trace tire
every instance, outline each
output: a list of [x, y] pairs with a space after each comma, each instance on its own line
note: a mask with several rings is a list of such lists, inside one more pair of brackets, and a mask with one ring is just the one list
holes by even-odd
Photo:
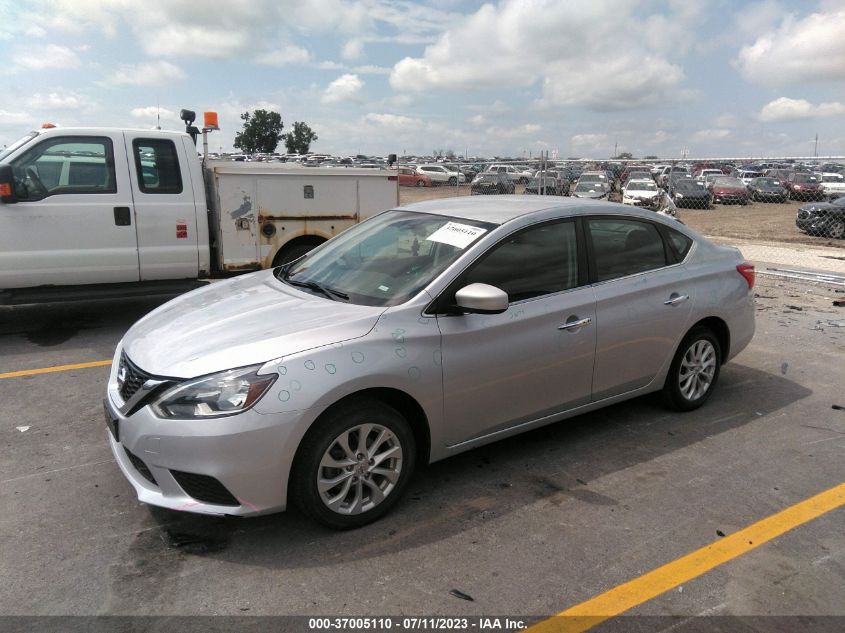
[[695, 326], [683, 339], [670, 366], [662, 392], [664, 403], [670, 408], [681, 411], [691, 411], [703, 405], [710, 396], [719, 378], [722, 354], [718, 340], [711, 330], [702, 326]]
[[458, 179], [455, 177], [450, 177], [448, 180], [448, 184], [451, 186], [456, 186], [458, 183]]
[[828, 221], [825, 232], [828, 237], [835, 239], [841, 239], [845, 238], [845, 219], [833, 219]]
[[[408, 484], [415, 465], [416, 447], [413, 433], [404, 417], [392, 407], [374, 400], [360, 398], [347, 401], [321, 417], [308, 432], [299, 447], [292, 467], [290, 492], [293, 503], [307, 516], [327, 527], [339, 530], [353, 529], [373, 522], [390, 510], [399, 500]], [[317, 480], [321, 478], [336, 481], [333, 486], [327, 485], [321, 490]], [[340, 443], [342, 439], [349, 446], [356, 443], [356, 451], [352, 453]], [[370, 427], [362, 446], [360, 430], [366, 427]]]
[[425, 187], [425, 181], [424, 181], [420, 179], [416, 181], [416, 187]]

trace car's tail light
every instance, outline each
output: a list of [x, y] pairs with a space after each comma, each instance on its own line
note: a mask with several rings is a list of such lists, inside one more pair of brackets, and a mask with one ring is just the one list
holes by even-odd
[[754, 264], [744, 263], [736, 266], [737, 272], [745, 279], [748, 285], [749, 290], [754, 287], [756, 276]]

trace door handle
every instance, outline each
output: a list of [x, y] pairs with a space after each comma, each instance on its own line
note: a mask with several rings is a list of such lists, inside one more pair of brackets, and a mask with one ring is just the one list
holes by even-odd
[[562, 325], [558, 326], [558, 330], [565, 330], [577, 328], [590, 324], [592, 321], [592, 317], [586, 317], [581, 319], [577, 319], [573, 321], [568, 321]]
[[131, 225], [131, 213], [129, 207], [114, 207], [114, 221], [116, 226], [127, 226]]
[[690, 299], [689, 295], [679, 295], [673, 292], [668, 301], [664, 301], [664, 305], [671, 306], [678, 305]]

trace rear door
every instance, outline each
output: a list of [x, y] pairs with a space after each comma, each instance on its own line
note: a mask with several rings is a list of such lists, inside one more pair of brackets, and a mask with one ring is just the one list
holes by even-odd
[[596, 313], [596, 349], [593, 388], [594, 401], [631, 391], [648, 385], [671, 358], [680, 339], [687, 331], [694, 301], [694, 286], [682, 264], [676, 263], [674, 254], [655, 224], [639, 219], [610, 216], [584, 219], [594, 266]]
[[48, 135], [10, 162], [15, 177], [17, 204], [0, 204], [0, 288], [17, 288], [47, 285], [72, 285], [139, 281], [139, 266], [131, 191], [121, 131], [102, 130], [92, 134]]
[[141, 280], [182, 279], [196, 277], [199, 269], [199, 249], [195, 201], [188, 166], [189, 157], [182, 143], [177, 139], [140, 132], [125, 132], [125, 147], [129, 158], [134, 204]]

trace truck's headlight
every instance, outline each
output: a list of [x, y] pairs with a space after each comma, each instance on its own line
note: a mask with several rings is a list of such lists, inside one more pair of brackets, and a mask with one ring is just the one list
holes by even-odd
[[229, 370], [192, 380], [175, 386], [163, 393], [153, 405], [154, 412], [161, 418], [198, 419], [221, 417], [235, 414], [248, 409], [263, 396], [277, 378], [277, 374], [259, 376], [257, 372], [261, 365]]

